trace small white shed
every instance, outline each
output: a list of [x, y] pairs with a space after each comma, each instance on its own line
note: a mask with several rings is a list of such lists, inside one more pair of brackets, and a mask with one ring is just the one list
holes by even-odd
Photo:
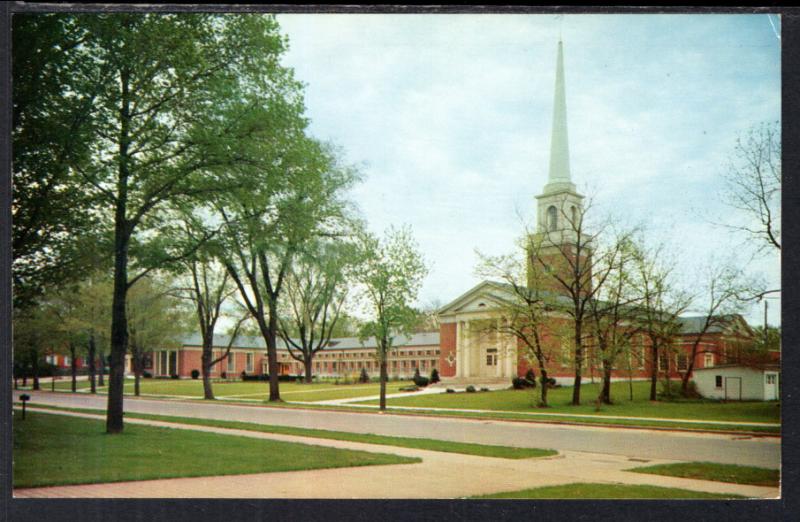
[[706, 398], [729, 400], [776, 400], [780, 399], [779, 384], [779, 365], [769, 365], [753, 367], [731, 364], [705, 368], [695, 369], [692, 377], [697, 387], [697, 391]]

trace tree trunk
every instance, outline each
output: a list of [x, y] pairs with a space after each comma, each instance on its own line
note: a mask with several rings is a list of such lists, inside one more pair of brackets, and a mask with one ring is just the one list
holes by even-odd
[[269, 382], [269, 402], [281, 401], [279, 390], [277, 351], [276, 341], [277, 331], [277, 297], [270, 297], [269, 302], [269, 324], [267, 333], [267, 337]]
[[141, 373], [135, 366], [134, 371], [134, 393], [136, 397], [140, 396], [140, 377]]
[[206, 336], [203, 341], [203, 350], [201, 358], [204, 400], [215, 400], [211, 379], [211, 373], [213, 353], [213, 331], [211, 337]]
[[380, 363], [380, 411], [386, 411], [386, 384], [388, 377], [386, 355], [385, 351], [381, 358]]
[[610, 396], [611, 380], [611, 366], [610, 362], [603, 360], [603, 381], [600, 396], [599, 398], [601, 403], [608, 404], [612, 404]]
[[688, 390], [689, 382], [693, 369], [695, 357], [696, 357], [694, 348], [692, 351], [692, 355], [689, 361], [687, 361], [687, 367], [685, 373], [681, 377], [682, 380], [681, 385], [681, 394], [684, 398], [688, 396]]
[[[32, 390], [40, 390], [39, 375], [38, 353], [34, 353], [32, 360], [32, 367], [33, 385]], [[55, 369], [53, 370], [54, 374], [55, 374]]]
[[540, 364], [540, 373], [541, 389], [540, 393], [541, 397], [540, 402], [540, 407], [544, 408], [548, 407], [547, 399], [548, 385], [548, 379], [547, 372], [543, 365]]
[[71, 389], [72, 393], [76, 393], [77, 389], [77, 368], [76, 351], [74, 343], [70, 343], [69, 346], [71, 361], [70, 360], [71, 382]]
[[652, 358], [651, 359], [651, 375], [650, 398], [651, 401], [655, 401], [657, 397], [656, 393], [658, 372], [658, 348], [657, 343], [653, 342], [651, 349]]
[[128, 151], [130, 142], [130, 71], [124, 67], [120, 70], [121, 101], [120, 116], [119, 148], [115, 212], [113, 293], [111, 323], [111, 353], [106, 430], [110, 434], [122, 433], [123, 429], [124, 364], [128, 346], [128, 328], [126, 310], [126, 302], [128, 283], [128, 251], [132, 229], [127, 217], [127, 204], [129, 169]]
[[96, 348], [94, 334], [92, 331], [90, 334], [88, 345], [89, 378], [90, 384], [90, 391], [92, 394], [96, 394]]
[[105, 377], [104, 379], [105, 371], [105, 358], [104, 354], [101, 353], [99, 356], [100, 368], [98, 384], [101, 388], [105, 386]]
[[304, 382], [310, 385], [313, 381], [312, 376], [312, 362], [313, 360], [311, 356], [306, 356], [304, 360], [304, 365], [305, 371]]
[[583, 353], [581, 341], [581, 334], [580, 323], [577, 323], [575, 330], [575, 374], [572, 399], [572, 405], [580, 405], [580, 391], [582, 375], [582, 369]]

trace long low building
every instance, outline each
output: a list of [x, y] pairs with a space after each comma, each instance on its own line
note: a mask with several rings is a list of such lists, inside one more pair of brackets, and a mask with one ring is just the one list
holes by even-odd
[[[371, 377], [379, 375], [379, 367], [376, 355], [377, 348], [374, 339], [361, 343], [358, 338], [334, 338], [313, 357], [312, 375], [323, 377], [342, 377], [360, 374], [363, 368]], [[214, 335], [214, 359], [224, 357], [230, 343], [230, 352], [227, 358], [212, 367], [212, 377], [231, 376], [268, 374], [266, 344], [262, 337], [238, 336], [232, 344], [229, 335]], [[434, 368], [439, 368], [439, 332], [426, 332], [396, 339], [396, 349], [392, 350], [388, 362], [388, 372], [391, 377], [409, 378], [419, 369], [420, 375], [429, 375]], [[182, 378], [190, 377], [193, 370], [201, 371], [202, 340], [199, 334], [185, 336], [173, 347], [155, 351], [145, 357], [144, 370], [157, 377], [168, 377], [176, 375]], [[278, 339], [278, 362], [280, 375], [301, 375], [305, 372], [303, 363], [292, 357], [283, 340]], [[132, 371], [129, 360], [125, 369]]]

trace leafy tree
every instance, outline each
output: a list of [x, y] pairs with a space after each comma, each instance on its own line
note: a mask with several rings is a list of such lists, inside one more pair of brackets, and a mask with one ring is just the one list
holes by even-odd
[[361, 235], [360, 242], [364, 258], [358, 269], [357, 278], [363, 287], [362, 296], [371, 318], [363, 327], [360, 336], [363, 342], [371, 337], [376, 339], [377, 357], [380, 368], [380, 410], [384, 411], [386, 406], [387, 361], [397, 335], [410, 335], [417, 320], [417, 315], [411, 304], [416, 297], [423, 280], [427, 273], [427, 269], [408, 228], [396, 229], [390, 227], [382, 241], [366, 232]]
[[75, 64], [64, 68], [70, 95], [90, 106], [88, 131], [79, 140], [89, 145], [85, 157], [64, 156], [65, 165], [80, 178], [83, 190], [94, 203], [90, 214], [112, 222], [113, 291], [111, 321], [111, 369], [106, 430], [113, 434], [123, 431], [122, 417], [124, 360], [128, 345], [126, 303], [128, 290], [145, 274], [188, 256], [196, 246], [172, 241], [173, 215], [187, 212], [216, 193], [242, 183], [242, 177], [235, 176], [237, 166], [249, 164], [258, 135], [271, 124], [261, 99], [242, 95], [242, 81], [257, 85], [273, 99], [290, 95], [296, 84], [278, 62], [285, 45], [273, 16], [222, 16], [207, 14], [150, 14], [116, 13], [66, 16], [73, 31], [69, 37], [80, 42]]
[[140, 279], [129, 291], [126, 307], [131, 364], [134, 375], [134, 394], [140, 396], [140, 380], [144, 370], [146, 354], [156, 348], [160, 348], [176, 341], [178, 336], [184, 332], [188, 323], [185, 311], [180, 309], [178, 301], [171, 294], [171, 287], [149, 276]]
[[98, 239], [102, 217], [92, 212], [93, 196], [78, 183], [75, 165], [85, 165], [90, 154], [93, 125], [92, 113], [95, 94], [84, 76], [93, 66], [86, 58], [84, 46], [85, 32], [72, 16], [60, 14], [17, 14], [12, 17], [12, 59], [13, 89], [12, 132], [13, 154], [12, 234], [14, 299], [15, 308], [35, 305], [35, 300], [50, 286], [77, 280], [83, 275], [85, 253]]
[[[674, 281], [674, 265], [669, 261], [663, 245], [651, 249], [640, 242], [634, 245], [631, 278], [634, 290], [639, 296], [636, 318], [636, 328], [647, 337], [650, 345], [651, 365], [650, 401], [657, 400], [657, 386], [659, 362], [660, 356], [668, 362], [671, 343], [680, 330], [679, 316], [686, 310], [691, 301], [690, 296], [678, 289]], [[669, 376], [668, 363], [664, 371], [668, 380]]]
[[348, 273], [352, 271], [352, 265], [357, 261], [354, 250], [351, 246], [340, 242], [325, 242], [311, 248], [297, 259], [287, 272], [285, 291], [286, 313], [279, 320], [279, 332], [292, 358], [304, 364], [304, 378], [306, 383], [312, 383], [313, 357], [329, 344], [337, 325], [347, 294]]

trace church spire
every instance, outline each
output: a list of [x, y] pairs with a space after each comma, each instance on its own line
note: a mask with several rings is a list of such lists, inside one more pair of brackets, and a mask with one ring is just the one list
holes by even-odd
[[548, 183], [545, 187], [545, 192], [567, 188], [575, 191], [574, 186], [571, 182], [570, 170], [565, 89], [563, 57], [563, 44], [560, 39], [558, 44], [553, 115]]

